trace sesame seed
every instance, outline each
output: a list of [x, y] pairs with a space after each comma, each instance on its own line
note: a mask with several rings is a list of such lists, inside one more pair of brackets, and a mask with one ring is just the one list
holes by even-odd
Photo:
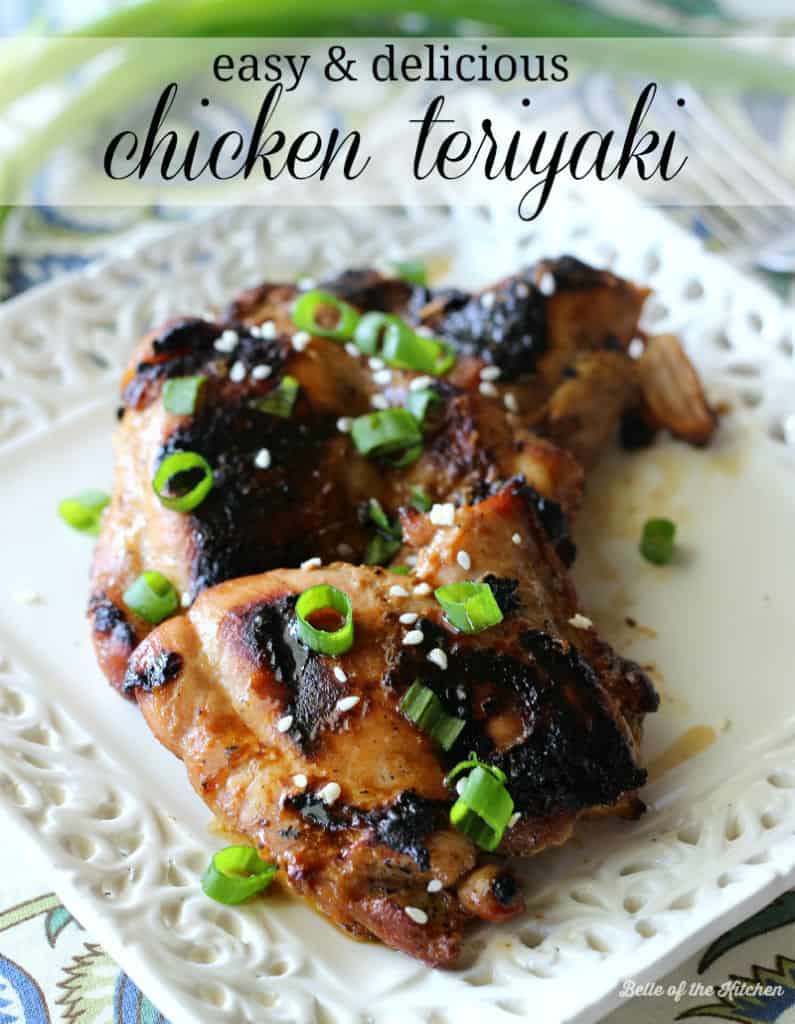
[[442, 670], [446, 670], [448, 667], [448, 659], [446, 653], [440, 648], [434, 648], [427, 654], [427, 660], [431, 662]]
[[254, 461], [257, 468], [264, 469], [268, 469], [271, 464], [271, 456], [270, 451], [266, 448], [262, 448], [257, 454]]
[[317, 282], [312, 278], [307, 276], [298, 280], [297, 284], [300, 289], [305, 290], [309, 290], [315, 288]]
[[336, 706], [337, 710], [341, 712], [347, 712], [357, 705], [360, 701], [360, 697], [357, 695], [352, 695], [338, 700]]
[[260, 337], [264, 339], [275, 339], [277, 336], [277, 332], [276, 327], [273, 321], [269, 320], [260, 325], [259, 330]]
[[522, 536], [517, 532], [512, 535], [512, 542], [519, 547], [522, 543]]
[[456, 791], [459, 796], [463, 793], [467, 781], [467, 777], [463, 777], [458, 779], [456, 783]]
[[529, 289], [526, 283], [522, 282], [519, 282], [516, 287], [516, 296], [523, 299], [528, 297], [529, 293]]
[[421, 325], [416, 328], [414, 333], [422, 337], [433, 337], [433, 330], [429, 326], [425, 325]]
[[346, 352], [350, 357], [357, 358], [361, 355], [361, 353], [357, 346], [351, 342], [347, 342], [344, 347]]
[[413, 587], [413, 594], [420, 596], [425, 596], [431, 593], [431, 586], [426, 582], [422, 582]]
[[294, 350], [301, 353], [311, 341], [311, 335], [305, 331], [298, 331], [292, 336], [291, 343]]
[[455, 512], [455, 506], [451, 503], [436, 503], [432, 505], [429, 515], [430, 520], [434, 525], [450, 526], [454, 524]]
[[370, 357], [368, 360], [368, 365], [371, 369], [375, 371], [379, 371], [384, 369], [386, 364], [381, 358], [377, 357]]
[[483, 381], [496, 381], [501, 375], [501, 369], [497, 366], [484, 366], [480, 372], [480, 379]]
[[306, 789], [308, 784], [308, 780], [306, 775], [302, 773], [297, 773], [299, 774], [294, 775], [292, 779], [293, 783], [297, 788], [302, 789]]
[[371, 403], [372, 407], [381, 410], [387, 409], [389, 404], [385, 396], [381, 394], [374, 394], [371, 399]]
[[277, 720], [277, 730], [281, 733], [285, 733], [292, 727], [294, 719], [293, 715], [286, 715]]
[[427, 892], [432, 893], [438, 892], [442, 890], [443, 886], [442, 882], [438, 879], [431, 879], [428, 883], [426, 888]]
[[234, 351], [239, 342], [239, 337], [236, 331], [226, 329], [214, 343], [215, 350], [224, 353], [230, 353]]
[[456, 690], [456, 698], [462, 701], [466, 699], [466, 689], [462, 686], [458, 686]]
[[633, 359], [638, 359], [644, 353], [644, 344], [641, 338], [633, 338], [630, 343], [627, 350], [629, 356]]
[[186, 608], [190, 606], [191, 602], [190, 594], [188, 592], [184, 592], [181, 596], [181, 600], [180, 602], [182, 607]]
[[578, 612], [568, 620], [570, 625], [578, 629], [582, 629], [586, 630], [591, 628], [593, 624], [590, 619]]
[[322, 565], [322, 561], [320, 557], [315, 556], [306, 560], [300, 564], [300, 569], [305, 570], [312, 570], [321, 566]]
[[417, 613], [411, 612], [407, 612], [400, 615], [399, 620], [400, 623], [406, 625], [412, 625], [416, 622], [419, 617]]
[[405, 560], [407, 565], [412, 569], [416, 566], [417, 556], [412, 554], [407, 556]]
[[374, 382], [380, 385], [387, 385], [391, 383], [392, 377], [392, 372], [388, 369], [383, 369], [374, 373], [373, 378]]
[[413, 646], [421, 644], [424, 639], [424, 635], [421, 630], [415, 629], [416, 630], [411, 630], [404, 635], [402, 642], [403, 646]]
[[521, 812], [514, 812], [509, 819], [507, 824], [507, 828], [513, 828], [517, 824], [521, 817]]
[[333, 673], [335, 677], [339, 682], [343, 683], [347, 682], [347, 675], [343, 669], [339, 666], [334, 666]]
[[352, 418], [348, 417], [341, 417], [337, 420], [336, 424], [338, 431], [342, 433], [349, 433], [352, 426]]
[[548, 297], [554, 294], [556, 286], [555, 278], [549, 271], [545, 271], [542, 275], [538, 283], [538, 288], [541, 294]]
[[404, 907], [406, 915], [410, 917], [415, 923], [422, 925], [426, 924], [428, 921], [428, 916], [422, 909], [411, 906]]
[[482, 381], [479, 386], [479, 393], [485, 397], [498, 397], [498, 391], [495, 385], [490, 381]]
[[467, 551], [462, 550], [457, 553], [456, 560], [463, 569], [467, 571], [471, 568], [471, 558]]
[[267, 379], [272, 374], [272, 367], [265, 364], [259, 364], [252, 369], [251, 374], [252, 379], [259, 380]]
[[245, 378], [247, 373], [245, 365], [240, 361], [236, 361], [230, 369], [229, 376], [230, 380], [236, 383], [242, 382]]
[[328, 805], [332, 804], [338, 799], [341, 794], [341, 788], [338, 783], [333, 781], [328, 783], [318, 791], [318, 795], [322, 801]]
[[434, 384], [434, 380], [431, 376], [423, 375], [412, 379], [409, 385], [409, 390], [413, 392], [424, 390], [430, 387]]
[[409, 593], [403, 586], [397, 584], [390, 586], [388, 593], [392, 597], [408, 597]]
[[508, 392], [503, 395], [503, 404], [508, 411], [515, 413], [519, 410], [518, 402], [514, 393]]
[[492, 309], [495, 303], [496, 299], [494, 292], [490, 291], [481, 295], [480, 302], [484, 309], [488, 310]]

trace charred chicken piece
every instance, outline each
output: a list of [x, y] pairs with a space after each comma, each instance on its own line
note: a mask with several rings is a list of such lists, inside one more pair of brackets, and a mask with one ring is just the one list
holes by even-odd
[[[246, 836], [265, 856], [276, 860], [288, 885], [352, 934], [375, 937], [434, 966], [453, 965], [460, 952], [465, 925], [475, 917], [499, 922], [522, 910], [521, 894], [501, 855], [533, 853], [566, 840], [579, 816], [600, 813], [636, 814], [643, 808], [634, 792], [646, 779], [637, 759], [642, 716], [657, 706], [656, 694], [639, 668], [615, 655], [591, 628], [576, 628], [577, 597], [536, 513], [537, 497], [523, 482], [512, 482], [481, 502], [456, 510], [453, 525], [438, 527], [416, 510], [404, 513], [405, 552], [417, 558], [412, 580], [379, 568], [338, 564], [314, 570], [281, 570], [225, 583], [202, 593], [186, 615], [164, 622], [137, 648], [125, 678], [155, 736], [183, 762], [192, 784], [225, 828]], [[449, 811], [457, 793], [444, 783], [447, 772], [472, 752], [504, 771], [519, 820], [507, 829], [494, 859], [450, 825]], [[334, 659], [309, 650], [296, 633], [296, 598], [321, 581], [345, 591], [354, 607], [354, 645]], [[502, 610], [503, 621], [477, 634], [460, 633], [449, 624], [433, 594], [413, 589], [422, 581], [433, 587], [464, 579], [487, 580]], [[448, 752], [400, 711], [400, 701], [417, 678], [465, 725]], [[400, 622], [406, 612], [418, 616], [411, 625]]]

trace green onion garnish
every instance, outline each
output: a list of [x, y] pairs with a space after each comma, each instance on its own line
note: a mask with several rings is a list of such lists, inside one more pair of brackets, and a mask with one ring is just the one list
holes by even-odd
[[[354, 334], [360, 318], [358, 313], [354, 307], [326, 291], [315, 289], [304, 293], [297, 301], [293, 309], [293, 320], [296, 326], [315, 335], [341, 341], [349, 340]], [[317, 315], [320, 310], [329, 307], [337, 311], [339, 317], [334, 327], [324, 327], [317, 321]]]
[[402, 534], [398, 520], [394, 523], [390, 521], [379, 501], [374, 498], [369, 499], [367, 515], [369, 519], [375, 524], [377, 528], [389, 536], [397, 535], [398, 537]]
[[413, 449], [422, 444], [422, 434], [416, 419], [408, 410], [400, 408], [391, 408], [360, 416], [352, 422], [351, 436], [359, 453], [373, 457], [395, 455], [407, 449]]
[[672, 560], [674, 553], [674, 544], [676, 532], [676, 524], [670, 520], [664, 518], [648, 519], [644, 525], [639, 548], [641, 553], [646, 560], [657, 565], [665, 565]]
[[251, 403], [257, 410], [286, 419], [290, 417], [299, 391], [299, 381], [291, 375], [285, 375], [279, 383], [277, 387], [272, 390], [264, 397]]
[[93, 535], [99, 534], [103, 509], [111, 502], [108, 493], [98, 490], [86, 490], [70, 498], [62, 500], [58, 507], [58, 512], [63, 521], [73, 528], [81, 532]]
[[242, 903], [253, 895], [266, 889], [277, 873], [277, 865], [262, 860], [253, 848], [241, 845], [233, 845], [225, 848], [214, 855], [201, 880], [202, 889], [206, 895], [220, 903], [231, 905]]
[[400, 564], [389, 567], [389, 571], [394, 574], [405, 576], [410, 575], [410, 567], [405, 564]]
[[407, 261], [397, 261], [392, 264], [395, 275], [409, 283], [423, 286], [427, 284], [428, 278], [427, 267], [424, 262], [416, 260], [409, 260]]
[[402, 319], [394, 315], [376, 311], [371, 311], [362, 316], [356, 328], [354, 336], [354, 342], [363, 353], [372, 356], [380, 355], [382, 346], [387, 334], [398, 336], [412, 336], [412, 330]]
[[395, 555], [400, 549], [403, 543], [399, 540], [386, 538], [380, 534], [377, 534], [369, 540], [365, 552], [364, 561], [366, 565], [386, 565]]
[[450, 773], [445, 780], [449, 785], [456, 776], [467, 769], [471, 768], [459, 797], [450, 811], [451, 824], [485, 851], [492, 852], [498, 847], [514, 809], [514, 802], [505, 786], [506, 776], [499, 768], [485, 764], [472, 753], [470, 760], [459, 763]]
[[413, 486], [411, 490], [411, 496], [410, 503], [412, 507], [421, 512], [425, 513], [429, 512], [433, 504], [431, 499], [424, 490], [417, 486]]
[[398, 457], [393, 458], [389, 460], [393, 468], [403, 468], [409, 466], [419, 459], [423, 451], [423, 446], [419, 444], [410, 448]]
[[429, 408], [433, 404], [441, 400], [437, 392], [429, 389], [425, 389], [418, 391], [409, 391], [406, 397], [405, 406], [412, 414], [419, 423], [423, 424]]
[[166, 381], [163, 388], [163, 400], [165, 409], [172, 413], [180, 415], [190, 415], [194, 413], [201, 389], [206, 379], [203, 375], [171, 378]]
[[123, 596], [124, 603], [131, 611], [151, 624], [156, 625], [173, 614], [179, 606], [179, 599], [174, 585], [158, 571], [146, 571], [126, 590]]
[[388, 363], [395, 368], [439, 376], [447, 372], [455, 362], [455, 357], [447, 346], [436, 340], [418, 335], [409, 330], [400, 332], [388, 328], [384, 333], [381, 357]]
[[443, 586], [435, 590], [435, 597], [444, 610], [447, 620], [457, 629], [466, 633], [476, 633], [498, 624], [503, 620], [503, 616], [489, 584], [469, 581], [462, 581]]
[[[319, 584], [303, 592], [297, 600], [296, 607], [298, 636], [308, 648], [323, 654], [335, 656], [346, 652], [351, 648], [354, 638], [353, 612], [350, 598], [346, 593], [331, 585]], [[330, 609], [344, 620], [339, 628], [330, 631], [315, 626], [309, 621], [309, 617]]]
[[[213, 487], [213, 472], [208, 462], [199, 453], [188, 451], [180, 451], [167, 456], [161, 464], [153, 480], [153, 488], [161, 503], [168, 509], [183, 512], [189, 511], [200, 505]], [[202, 470], [201, 479], [189, 490], [181, 495], [173, 496], [168, 493], [172, 488], [175, 479], [181, 475], [196, 470]]]
[[408, 719], [438, 742], [445, 751], [449, 750], [455, 742], [465, 725], [463, 720], [448, 714], [439, 698], [433, 691], [416, 679], [409, 688], [400, 703], [400, 709]]

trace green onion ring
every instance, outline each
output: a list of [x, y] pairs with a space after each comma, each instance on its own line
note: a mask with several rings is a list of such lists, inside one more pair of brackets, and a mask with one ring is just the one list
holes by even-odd
[[139, 617], [155, 626], [173, 614], [179, 606], [179, 597], [173, 584], [157, 570], [145, 571], [125, 592], [123, 598], [125, 605]]
[[[173, 453], [165, 458], [158, 469], [153, 481], [153, 489], [163, 506], [174, 511], [187, 512], [199, 506], [208, 495], [213, 486], [213, 473], [209, 464], [200, 454], [190, 451], [180, 451]], [[182, 496], [171, 497], [164, 493], [168, 484], [175, 476], [194, 469], [202, 469], [203, 478], [189, 491]]]
[[413, 333], [410, 327], [402, 320], [394, 315], [376, 311], [371, 311], [362, 316], [356, 328], [354, 336], [354, 343], [365, 354], [372, 356], [380, 355], [382, 346], [387, 335], [412, 337]]
[[644, 525], [639, 550], [645, 559], [655, 565], [666, 565], [673, 559], [676, 530], [676, 525], [673, 521], [664, 518], [648, 519]]
[[441, 747], [446, 751], [452, 747], [466, 724], [463, 720], [447, 713], [439, 697], [419, 680], [415, 680], [403, 696], [399, 706], [401, 711], [411, 722], [438, 742]]
[[290, 418], [299, 390], [299, 381], [291, 375], [285, 375], [281, 380], [278, 385], [262, 398], [252, 402], [253, 407], [259, 411], [286, 419]]
[[98, 490], [86, 490], [74, 496], [61, 501], [58, 507], [59, 516], [68, 525], [80, 532], [96, 536], [100, 531], [103, 510], [111, 502], [108, 493]]
[[359, 416], [352, 423], [351, 436], [357, 449], [361, 454], [376, 457], [394, 454], [422, 444], [422, 433], [416, 420], [408, 410], [401, 408], [390, 408], [385, 410]]
[[418, 335], [410, 331], [402, 332], [394, 330], [391, 326], [385, 329], [381, 357], [394, 368], [438, 376], [450, 369], [455, 360], [450, 351], [436, 340]]
[[[334, 586], [326, 584], [318, 584], [301, 593], [296, 603], [297, 628], [298, 636], [307, 647], [322, 654], [336, 656], [344, 653], [352, 647], [354, 638], [354, 629], [352, 605], [348, 595]], [[344, 618], [343, 624], [339, 629], [330, 632], [313, 626], [308, 620], [313, 613], [330, 607]]]
[[412, 414], [419, 423], [423, 425], [429, 409], [432, 405], [441, 401], [439, 394], [431, 389], [424, 389], [419, 391], [409, 391], [406, 397], [405, 406]]
[[499, 768], [483, 763], [473, 754], [469, 760], [458, 764], [445, 779], [448, 785], [462, 771], [471, 768], [458, 799], [450, 810], [450, 823], [486, 851], [492, 852], [498, 847], [514, 809], [514, 802], [505, 785], [506, 776]]
[[[318, 289], [314, 289], [303, 294], [295, 303], [292, 316], [296, 326], [313, 334], [339, 341], [349, 340], [355, 333], [360, 318], [358, 313], [354, 307], [328, 292]], [[324, 327], [317, 322], [316, 314], [320, 308], [329, 306], [338, 311], [339, 319], [336, 326], [331, 328]]]
[[396, 276], [405, 281], [412, 284], [423, 286], [427, 285], [428, 279], [428, 273], [426, 264], [418, 260], [407, 260], [405, 261], [397, 261], [392, 264], [392, 267]]
[[176, 415], [192, 415], [195, 411], [196, 405], [203, 385], [206, 380], [205, 376], [174, 377], [166, 380], [163, 387], [163, 403], [166, 410]]
[[218, 902], [227, 905], [234, 905], [242, 903], [253, 895], [266, 889], [276, 875], [278, 867], [261, 859], [254, 848], [242, 845], [233, 845], [218, 851], [213, 857], [201, 880], [202, 889], [206, 895]]
[[470, 581], [462, 581], [443, 586], [435, 590], [435, 597], [444, 610], [446, 619], [457, 629], [468, 634], [478, 633], [503, 621], [503, 616], [489, 584]]

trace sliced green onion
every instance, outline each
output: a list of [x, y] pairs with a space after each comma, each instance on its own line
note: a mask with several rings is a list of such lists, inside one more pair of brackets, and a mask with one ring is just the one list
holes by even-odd
[[156, 625], [172, 615], [179, 606], [179, 597], [173, 584], [160, 572], [152, 570], [143, 573], [126, 591], [123, 596], [124, 603], [131, 611], [151, 624]]
[[673, 559], [676, 530], [676, 524], [669, 519], [661, 518], [647, 520], [644, 525], [639, 548], [641, 553], [646, 560], [657, 565], [666, 565]]
[[253, 406], [259, 411], [283, 418], [290, 418], [299, 390], [299, 381], [291, 375], [285, 375], [279, 383], [277, 387], [272, 390], [264, 397], [253, 402]]
[[443, 586], [435, 590], [435, 597], [444, 610], [447, 620], [457, 629], [466, 633], [476, 633], [498, 624], [503, 620], [503, 616], [489, 584], [469, 581], [462, 581]]
[[399, 540], [387, 538], [377, 533], [368, 543], [365, 552], [365, 564], [370, 565], [385, 565], [396, 555], [403, 543]]
[[425, 513], [429, 512], [433, 504], [432, 500], [423, 489], [417, 486], [413, 486], [411, 490], [411, 497], [410, 502], [412, 507], [421, 512]]
[[58, 507], [58, 512], [61, 518], [65, 523], [78, 531], [97, 536], [100, 531], [102, 512], [110, 501], [109, 495], [105, 492], [98, 490], [86, 490], [70, 498], [62, 500]]
[[392, 265], [395, 275], [409, 283], [423, 286], [427, 285], [428, 279], [427, 265], [423, 262], [418, 260], [396, 261]]
[[242, 903], [253, 895], [266, 889], [278, 871], [277, 865], [262, 860], [253, 848], [241, 845], [233, 845], [225, 848], [214, 855], [201, 880], [202, 888], [205, 894], [218, 902], [228, 905], [234, 905]]
[[357, 417], [352, 423], [351, 436], [357, 449], [361, 454], [376, 457], [396, 454], [406, 449], [411, 449], [422, 444], [422, 433], [416, 420], [408, 410], [400, 408], [391, 408]]
[[389, 567], [389, 571], [394, 574], [405, 576], [410, 575], [410, 567], [404, 564], [400, 564]]
[[411, 328], [400, 318], [394, 315], [376, 311], [371, 311], [362, 316], [356, 328], [354, 336], [354, 342], [363, 353], [373, 356], [380, 355], [387, 335], [394, 337], [404, 336], [409, 337], [414, 336]]
[[422, 454], [423, 446], [420, 444], [412, 447], [406, 451], [400, 456], [389, 460], [393, 468], [403, 468], [409, 466], [419, 459]]
[[[335, 656], [344, 653], [350, 649], [353, 643], [354, 635], [353, 613], [350, 598], [346, 593], [331, 585], [319, 584], [303, 592], [296, 603], [297, 624], [299, 638], [311, 649], [323, 654]], [[329, 631], [313, 626], [309, 621], [310, 615], [326, 609], [331, 609], [343, 618], [343, 625], [337, 630]]]
[[[188, 451], [180, 451], [167, 456], [161, 464], [153, 480], [153, 488], [160, 501], [166, 508], [177, 511], [186, 512], [198, 507], [205, 499], [213, 486], [213, 472], [208, 462], [199, 453]], [[179, 475], [201, 469], [202, 476], [199, 482], [184, 494], [176, 496], [168, 494], [171, 485]]]
[[456, 360], [449, 349], [438, 341], [415, 334], [411, 331], [401, 332], [387, 329], [384, 333], [381, 357], [393, 367], [438, 376], [448, 371]]
[[[326, 291], [316, 289], [304, 293], [297, 301], [293, 309], [293, 320], [296, 326], [315, 335], [341, 341], [346, 341], [353, 337], [360, 319], [359, 315], [354, 307]], [[324, 327], [317, 321], [317, 314], [323, 307], [331, 307], [338, 312], [338, 321], [334, 327]]]
[[492, 852], [498, 847], [514, 809], [514, 802], [505, 786], [506, 776], [500, 769], [483, 763], [473, 754], [469, 760], [458, 764], [446, 778], [448, 784], [461, 772], [471, 768], [459, 797], [450, 811], [450, 821], [456, 829], [469, 837], [474, 843], [488, 852]]
[[452, 747], [465, 725], [463, 720], [448, 714], [438, 696], [419, 680], [415, 680], [409, 688], [400, 703], [400, 709], [407, 718], [438, 742], [445, 751]]
[[418, 423], [423, 424], [429, 408], [434, 403], [441, 401], [440, 397], [437, 392], [430, 389], [425, 389], [418, 391], [409, 391], [406, 397], [405, 407], [409, 410], [418, 422]]
[[203, 375], [171, 378], [166, 381], [163, 388], [163, 401], [165, 409], [172, 413], [180, 415], [190, 415], [194, 413], [201, 389], [206, 379]]
[[380, 530], [391, 537], [394, 536], [400, 537], [401, 533], [399, 522], [392, 523], [389, 519], [379, 501], [374, 498], [370, 498], [368, 505], [368, 517], [376, 526]]

